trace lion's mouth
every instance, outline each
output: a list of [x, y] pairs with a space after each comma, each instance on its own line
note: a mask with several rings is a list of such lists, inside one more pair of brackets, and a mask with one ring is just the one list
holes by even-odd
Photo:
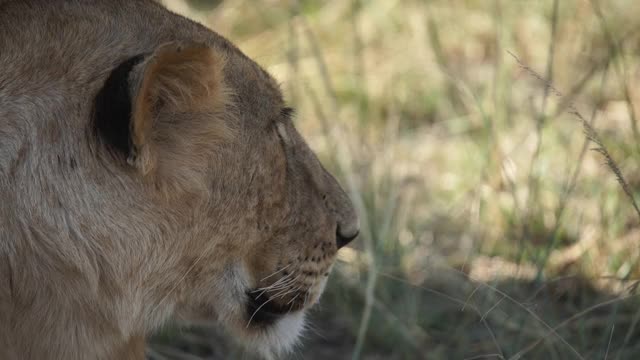
[[247, 292], [246, 313], [248, 321], [247, 326], [254, 326], [256, 327], [273, 325], [277, 320], [288, 314], [301, 310], [304, 306], [304, 301], [294, 301], [282, 302], [282, 299], [276, 299], [268, 295], [268, 293], [262, 290], [251, 290]]

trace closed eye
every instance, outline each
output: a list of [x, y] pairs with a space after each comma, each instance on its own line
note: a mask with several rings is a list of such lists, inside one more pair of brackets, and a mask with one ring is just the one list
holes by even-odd
[[276, 125], [276, 129], [280, 138], [285, 145], [290, 145], [291, 142], [288, 133], [284, 122], [277, 122]]
[[280, 113], [283, 120], [290, 120], [292, 119], [295, 112], [295, 111], [293, 108], [289, 107], [284, 107], [281, 111]]
[[280, 117], [275, 123], [278, 134], [282, 142], [286, 145], [291, 145], [291, 139], [288, 133], [287, 128], [287, 122], [291, 120], [295, 112], [294, 108], [288, 107], [284, 107], [280, 112]]

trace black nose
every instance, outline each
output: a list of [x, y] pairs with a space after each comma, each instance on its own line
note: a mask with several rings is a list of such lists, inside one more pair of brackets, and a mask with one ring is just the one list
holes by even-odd
[[339, 249], [345, 246], [358, 236], [359, 232], [360, 231], [357, 231], [353, 234], [345, 236], [344, 234], [341, 234], [339, 227], [336, 232], [336, 238], [337, 248]]

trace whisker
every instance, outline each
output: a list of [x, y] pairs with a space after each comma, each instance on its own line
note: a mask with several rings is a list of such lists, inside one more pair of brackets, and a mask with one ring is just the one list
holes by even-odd
[[303, 306], [307, 306], [308, 304], [307, 305], [309, 294], [308, 290], [305, 294], [303, 304]]
[[294, 278], [290, 278], [285, 281], [281, 283], [276, 286], [272, 286], [265, 289], [262, 290], [273, 290], [277, 291], [287, 287], [296, 281], [300, 278], [300, 274], [299, 274]]
[[290, 263], [290, 264], [280, 269], [265, 277], [260, 280], [260, 282], [261, 282], [281, 272], [285, 270], [292, 265], [294, 264], [292, 263]]
[[288, 275], [282, 278], [281, 278], [272, 284], [268, 286], [256, 288], [255, 291], [265, 291], [273, 289], [280, 286], [291, 277]]
[[261, 291], [256, 298], [257, 299], [261, 297], [265, 292], [270, 291], [274, 291], [278, 292], [286, 288], [293, 283], [299, 278], [299, 274], [296, 278], [288, 279], [275, 287], [273, 283], [273, 285], [265, 288], [255, 290], [257, 291]]
[[[288, 304], [292, 303], [297, 299], [300, 294], [298, 294], [295, 296], [288, 302], [286, 303]], [[293, 306], [293, 305], [294, 304], [290, 305]], [[291, 309], [290, 307], [289, 311]]]
[[285, 289], [273, 295], [272, 297], [277, 298], [279, 297], [282, 298], [287, 295], [298, 290], [303, 286], [301, 284], [299, 287], [293, 288]]
[[281, 295], [284, 291], [285, 294], [290, 292], [295, 289], [291, 289], [290, 286], [296, 283], [294, 282], [297, 281], [299, 277], [299, 276], [290, 281], [286, 286], [280, 288], [272, 297], [274, 297], [283, 296]]
[[287, 309], [287, 313], [291, 313], [291, 311], [293, 307], [295, 304], [293, 303], [299, 295], [299, 293], [288, 302], [287, 303], [287, 304], [291, 304], [288, 310]]
[[263, 307], [273, 299], [268, 299], [268, 300], [259, 306], [254, 312], [250, 318], [246, 326], [247, 329], [249, 327], [251, 322], [253, 318], [262, 307]]
[[294, 274], [295, 273], [290, 273], [279, 279], [272, 284], [268, 286], [262, 287], [257, 288], [256, 290], [261, 290], [270, 289], [282, 283], [288, 279], [290, 279]]

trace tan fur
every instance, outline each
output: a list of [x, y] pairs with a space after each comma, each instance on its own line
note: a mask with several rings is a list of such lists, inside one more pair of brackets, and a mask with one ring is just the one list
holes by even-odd
[[[223, 81], [224, 55], [203, 44], [181, 43], [173, 42], [159, 46], [149, 58], [137, 68], [131, 76], [134, 85], [131, 90], [135, 97], [132, 118], [132, 135], [136, 153], [136, 157], [128, 160], [158, 187], [169, 186], [168, 192], [178, 189], [206, 190], [206, 174], [198, 173], [204, 168], [200, 165], [211, 155], [206, 149], [214, 147], [221, 141], [228, 140], [234, 132], [224, 121], [211, 121], [210, 117], [219, 117], [226, 112], [229, 102], [229, 90]], [[193, 118], [188, 122], [174, 122], [175, 114], [188, 114]]]
[[[178, 44], [166, 44], [157, 49], [140, 71], [138, 77], [139, 87], [134, 89], [136, 99], [133, 108], [133, 142], [139, 154], [136, 164], [146, 176], [157, 166], [153, 147], [163, 147], [152, 143], [154, 124], [162, 112], [197, 112], [210, 114], [224, 107], [227, 99], [223, 76], [224, 58], [209, 47], [202, 45], [193, 45], [183, 48]], [[212, 141], [215, 137], [224, 138], [229, 137], [229, 130], [224, 128], [222, 123], [209, 121], [202, 124], [198, 132], [203, 141], [189, 138], [189, 142]]]
[[[292, 347], [301, 331], [305, 311], [318, 301], [337, 251], [336, 233], [349, 238], [358, 232], [357, 218], [349, 200], [333, 177], [327, 173], [282, 111], [285, 105], [275, 80], [222, 37], [147, 0], [0, 0], [0, 195], [0, 359], [143, 359], [145, 337], [170, 319], [194, 316], [218, 322], [238, 340], [269, 356]], [[128, 77], [133, 107], [131, 132], [134, 149], [128, 160], [94, 134], [94, 99], [113, 69], [124, 60], [140, 54], [146, 54]], [[260, 288], [274, 303], [291, 311], [270, 325], [256, 326], [248, 323], [247, 291]]]

